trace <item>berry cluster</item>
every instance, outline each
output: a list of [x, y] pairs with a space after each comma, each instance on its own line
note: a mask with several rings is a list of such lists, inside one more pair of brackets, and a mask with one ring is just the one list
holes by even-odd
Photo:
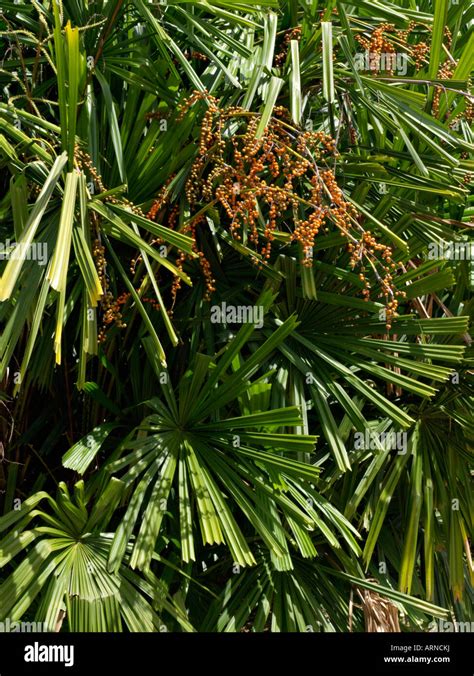
[[99, 239], [96, 239], [93, 246], [93, 255], [100, 282], [104, 292], [101, 298], [102, 322], [98, 335], [98, 341], [101, 343], [105, 341], [107, 327], [114, 323], [117, 327], [121, 329], [126, 327], [120, 310], [121, 306], [126, 300], [121, 297], [114, 299], [113, 294], [107, 289], [107, 282], [105, 250]]
[[[474, 120], [474, 101], [471, 97], [466, 103], [466, 107], [464, 113], [464, 117], [467, 123], [471, 125]], [[468, 86], [468, 90], [471, 91], [472, 89], [472, 85], [470, 81], [469, 80]]]
[[[100, 240], [100, 235], [97, 229], [97, 237], [94, 242], [92, 252], [99, 279], [104, 292], [100, 300], [101, 318], [101, 326], [98, 333], [98, 341], [102, 343], [106, 340], [107, 329], [114, 324], [119, 330], [127, 327], [123, 320], [122, 311], [123, 307], [130, 298], [130, 293], [124, 292], [116, 300], [108, 287], [106, 268], [107, 264], [105, 256], [105, 249]], [[168, 198], [168, 185], [174, 176], [171, 176], [167, 184], [163, 187], [146, 216], [140, 207], [139, 207], [123, 196], [120, 200], [112, 195], [104, 195], [104, 201], [114, 204], [120, 204], [138, 215], [154, 220], [159, 210], [165, 205]], [[102, 178], [94, 166], [89, 155], [76, 146], [75, 153], [75, 158], [78, 168], [88, 173], [100, 193], [106, 192]], [[141, 261], [141, 254], [130, 261], [130, 272], [134, 275], [137, 264]], [[153, 298], [141, 298], [142, 302], [147, 302], [156, 310], [160, 309], [159, 303]], [[173, 227], [172, 218], [177, 216], [177, 207], [172, 210], [168, 223], [169, 227]], [[151, 246], [162, 243], [162, 239], [154, 238], [149, 242]], [[93, 214], [93, 220], [97, 220], [97, 216]]]
[[[312, 267], [312, 251], [319, 232], [335, 226], [349, 242], [352, 267], [366, 262], [376, 275], [379, 295], [387, 298], [387, 323], [396, 312], [397, 304], [393, 275], [395, 267], [390, 248], [376, 241], [375, 237], [361, 226], [357, 210], [346, 198], [336, 179], [335, 162], [338, 156], [335, 139], [321, 131], [304, 131], [295, 127], [287, 110], [279, 105], [260, 136], [256, 133], [260, 123], [260, 116], [238, 107], [220, 108], [217, 101], [206, 93], [195, 92], [180, 108], [180, 117], [199, 101], [206, 101], [206, 110], [203, 115], [198, 142], [199, 152], [189, 172], [185, 188], [191, 216], [183, 230], [193, 238], [206, 283], [206, 299], [210, 297], [215, 288], [210, 264], [199, 247], [199, 225], [205, 225], [205, 209], [211, 207], [218, 212], [218, 224], [227, 230], [231, 237], [256, 253], [250, 260], [259, 267], [271, 259], [275, 242], [283, 236], [289, 244], [297, 242], [301, 265]], [[173, 304], [181, 282], [177, 278], [172, 285]], [[368, 301], [371, 286], [364, 275], [364, 295]], [[181, 269], [188, 257], [182, 252], [175, 264]]]
[[[457, 62], [453, 61], [446, 61], [439, 69], [437, 75], [438, 79], [443, 79], [447, 80], [451, 78], [455, 69]], [[438, 116], [439, 108], [440, 98], [443, 91], [443, 86], [436, 86], [434, 91], [432, 107], [432, 113], [434, 116]]]
[[274, 60], [274, 64], [277, 68], [283, 66], [287, 58], [288, 53], [289, 45], [292, 40], [300, 41], [301, 37], [301, 27], [298, 26], [294, 28], [285, 31], [282, 46], [279, 52], [275, 55]]
[[87, 153], [83, 151], [76, 144], [75, 151], [75, 161], [77, 164], [78, 168], [86, 174], [88, 173], [94, 184], [98, 189], [99, 193], [105, 192], [105, 188], [100, 175], [97, 170], [94, 166], [90, 157]]
[[[373, 271], [381, 289], [381, 295], [385, 297], [386, 311], [386, 324], [387, 330], [391, 329], [391, 323], [396, 313], [399, 303], [398, 298], [406, 298], [406, 293], [395, 288], [393, 280], [393, 275], [398, 265], [392, 260], [393, 252], [391, 248], [377, 241], [369, 229], [362, 234], [357, 243], [349, 242], [348, 247], [350, 254], [350, 267], [354, 269], [364, 258]], [[366, 265], [362, 264], [360, 268], [359, 279], [364, 283], [363, 295], [365, 300], [369, 301], [371, 285], [366, 275]], [[376, 268], [381, 265], [383, 272], [383, 277]]]
[[428, 63], [429, 59], [430, 46], [424, 41], [421, 41], [410, 47], [410, 53], [412, 57], [415, 61], [415, 67], [418, 72], [421, 68]]
[[[378, 56], [383, 53], [387, 54], [395, 53], [395, 49], [391, 41], [390, 41], [385, 37], [384, 33], [393, 33], [395, 30], [395, 25], [387, 23], [382, 23], [372, 31], [370, 38], [366, 38], [358, 34], [355, 35], [355, 38], [359, 43], [369, 54], [369, 70], [373, 72], [378, 72], [379, 66]], [[390, 69], [388, 74], [393, 75], [393, 71]]]
[[[378, 73], [378, 55], [383, 53], [388, 54], [394, 54], [398, 49], [403, 48], [407, 54], [411, 56], [415, 62], [415, 67], [417, 71], [428, 63], [430, 47], [425, 41], [418, 41], [413, 44], [408, 42], [410, 35], [416, 31], [418, 25], [416, 21], [411, 21], [405, 30], [396, 29], [394, 24], [387, 23], [383, 23], [374, 28], [369, 38], [359, 34], [355, 34], [355, 38], [364, 49], [368, 51], [370, 60], [369, 69]], [[449, 28], [446, 27], [444, 33], [446, 40], [447, 49], [449, 49], [451, 44], [452, 38]], [[393, 71], [389, 70], [390, 75], [393, 75]], [[432, 30], [429, 26], [427, 30]]]
[[[394, 43], [405, 50], [415, 62], [415, 67], [417, 71], [429, 63], [430, 45], [424, 41], [418, 41], [413, 44], [408, 42], [409, 36], [417, 31], [419, 24], [415, 21], [411, 21], [405, 30], [395, 29], [394, 24], [382, 23], [374, 29], [369, 37], [365, 37], [359, 34], [355, 35], [355, 39], [369, 52], [369, 68], [373, 71], [378, 71], [378, 63], [377, 56], [383, 52], [392, 54], [395, 52]], [[450, 57], [440, 68], [437, 75], [438, 79], [451, 79], [458, 63]], [[432, 110], [434, 116], [438, 115], [440, 98], [444, 90], [443, 86], [435, 86]], [[473, 118], [474, 105], [467, 96], [466, 107], [463, 117], [470, 123]], [[452, 34], [447, 25], [444, 29], [444, 40], [446, 48], [449, 52], [452, 42]], [[356, 139], [354, 131], [351, 127], [349, 131], [351, 144], [355, 145]], [[451, 126], [455, 126], [456, 121], [463, 115], [460, 114], [451, 120]], [[432, 26], [423, 26], [424, 30], [432, 31]], [[390, 34], [390, 41], [385, 34]], [[469, 82], [468, 91], [472, 88]]]

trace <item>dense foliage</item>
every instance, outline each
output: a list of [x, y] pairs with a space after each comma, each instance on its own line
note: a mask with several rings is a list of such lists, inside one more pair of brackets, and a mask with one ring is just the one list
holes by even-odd
[[0, 619], [43, 621], [51, 631], [362, 631], [373, 626], [425, 631], [438, 619], [468, 620], [472, 612], [472, 351], [469, 330], [474, 280], [471, 244], [474, 98], [470, 89], [474, 11], [468, 0], [335, 1], [229, 0], [147, 2], [143, 0], [4, 0], [0, 17], [0, 275], [0, 534]]

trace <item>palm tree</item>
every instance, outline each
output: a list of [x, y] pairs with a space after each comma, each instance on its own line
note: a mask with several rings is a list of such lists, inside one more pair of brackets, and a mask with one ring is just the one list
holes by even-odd
[[0, 496], [4, 510], [0, 522], [0, 618], [34, 618], [59, 631], [340, 631], [373, 629], [374, 606], [386, 629], [426, 630], [433, 618], [469, 618], [473, 568], [471, 554], [472, 403], [469, 322], [472, 306], [472, 262], [470, 254], [473, 96], [470, 89], [472, 37], [468, 0], [408, 3], [330, 2], [324, 8], [282, 0], [147, 3], [143, 1], [49, 1], [6, 5], [0, 18], [0, 38], [5, 56], [0, 68], [0, 178], [1, 182], [0, 345]]

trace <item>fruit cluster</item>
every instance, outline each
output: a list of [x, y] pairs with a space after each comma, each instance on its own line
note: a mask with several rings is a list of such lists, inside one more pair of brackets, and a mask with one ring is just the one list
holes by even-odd
[[[386, 327], [388, 331], [391, 327], [391, 323], [396, 313], [399, 303], [398, 298], [406, 298], [406, 293], [395, 288], [393, 281], [393, 274], [396, 270], [397, 266], [392, 257], [393, 253], [391, 248], [377, 241], [369, 229], [362, 234], [357, 244], [350, 242], [348, 245], [348, 249], [351, 255], [350, 260], [350, 267], [354, 269], [364, 257], [373, 270], [381, 289], [381, 295], [385, 297], [386, 307]], [[365, 300], [369, 300], [371, 285], [369, 280], [366, 275], [366, 266], [362, 264], [360, 267], [359, 279], [363, 282], [364, 286], [362, 293]], [[377, 269], [377, 263], [381, 263], [383, 271], [383, 276], [380, 275]]]
[[430, 47], [425, 41], [421, 41], [411, 46], [410, 51], [411, 56], [415, 61], [415, 68], [418, 72], [424, 65], [428, 63], [429, 57]]
[[[348, 241], [352, 267], [361, 264], [364, 281], [364, 296], [368, 301], [371, 287], [365, 276], [364, 260], [368, 262], [367, 269], [374, 271], [379, 296], [387, 298], [387, 324], [396, 312], [397, 303], [393, 275], [395, 268], [390, 247], [377, 242], [373, 234], [364, 230], [357, 210], [346, 198], [336, 179], [335, 165], [338, 155], [335, 139], [321, 131], [303, 131], [294, 125], [287, 110], [280, 106], [275, 108], [266, 128], [260, 129], [261, 116], [239, 107], [220, 108], [216, 99], [204, 92], [196, 92], [180, 106], [179, 117], [200, 101], [205, 103], [198, 143], [199, 152], [189, 172], [185, 190], [191, 216], [182, 229], [193, 238], [206, 283], [206, 298], [210, 298], [215, 288], [210, 265], [199, 245], [201, 227], [206, 227], [206, 211], [213, 209], [213, 220], [217, 226], [225, 228], [231, 237], [253, 251], [252, 262], [260, 267], [271, 259], [275, 242], [284, 239], [287, 247], [297, 243], [302, 266], [312, 266], [312, 251], [321, 228], [327, 232], [333, 225]], [[182, 252], [175, 264], [181, 269], [188, 257]], [[173, 282], [173, 303], [180, 285], [180, 279]], [[156, 199], [162, 205], [162, 195]]]
[[301, 26], [296, 27], [285, 31], [283, 39], [283, 43], [281, 48], [279, 52], [275, 55], [274, 60], [274, 64], [277, 68], [283, 66], [287, 58], [289, 46], [292, 40], [300, 41], [301, 37]]
[[[386, 23], [380, 24], [374, 28], [368, 37], [360, 34], [355, 35], [356, 40], [369, 54], [369, 70], [378, 72], [379, 68], [379, 63], [378, 56], [381, 54], [393, 54], [402, 49], [414, 60], [416, 70], [419, 70], [428, 63], [430, 47], [427, 42], [418, 40], [414, 43], [410, 43], [408, 40], [411, 34], [416, 32], [418, 25], [416, 21], [411, 21], [405, 30], [400, 29], [396, 29], [394, 24]], [[448, 51], [452, 41], [452, 37], [449, 28], [445, 27], [444, 34]], [[393, 76], [393, 71], [389, 70], [389, 74]], [[431, 26], [426, 28], [431, 31]]]
[[[457, 64], [455, 61], [446, 61], [439, 69], [437, 75], [438, 79], [449, 80], [452, 76], [454, 71]], [[440, 99], [441, 95], [444, 90], [443, 86], [436, 86], [434, 90], [433, 100], [432, 107], [432, 113], [434, 116], [438, 116]]]
[[102, 313], [102, 324], [98, 333], [98, 342], [103, 343], [106, 338], [106, 331], [107, 327], [114, 323], [117, 327], [121, 329], [126, 327], [120, 310], [121, 306], [125, 301], [121, 297], [114, 299], [113, 294], [108, 290], [106, 268], [105, 248], [97, 238], [94, 243], [92, 251], [101, 286], [104, 291], [100, 302]]
[[[130, 293], [126, 292], [115, 298], [109, 288], [106, 270], [107, 263], [105, 255], [105, 249], [100, 240], [100, 229], [96, 227], [96, 237], [92, 249], [93, 257], [101, 286], [104, 291], [100, 299], [101, 323], [98, 334], [98, 342], [103, 343], [106, 339], [107, 329], [114, 325], [121, 330], [127, 327], [123, 320], [122, 309], [130, 298]], [[88, 173], [96, 189], [102, 194], [106, 191], [102, 178], [94, 166], [90, 157], [87, 153], [76, 147], [75, 152], [75, 158], [78, 168]], [[109, 203], [122, 205], [138, 215], [145, 217], [143, 210], [126, 198], [118, 199], [112, 195], [105, 195], [103, 200]], [[165, 186], [160, 197], [156, 199], [147, 215], [153, 221], [158, 211], [166, 201], [167, 186]], [[136, 266], [141, 260], [141, 256], [139, 255], [131, 260], [130, 271], [134, 275]], [[156, 299], [150, 298], [141, 298], [142, 302], [148, 302], [155, 310], [160, 307]], [[161, 244], [162, 240], [155, 238], [151, 240], [150, 245]], [[92, 221], [97, 221], [97, 215], [92, 213]]]
[[[390, 54], [395, 53], [395, 49], [391, 41], [386, 38], [384, 34], [387, 33], [393, 33], [395, 30], [395, 25], [387, 23], [382, 23], [373, 30], [369, 39], [359, 34], [355, 34], [355, 38], [359, 44], [369, 53], [369, 70], [373, 72], [378, 72], [379, 68], [379, 63], [378, 56], [382, 54]], [[389, 74], [393, 76], [393, 70], [389, 69]]]

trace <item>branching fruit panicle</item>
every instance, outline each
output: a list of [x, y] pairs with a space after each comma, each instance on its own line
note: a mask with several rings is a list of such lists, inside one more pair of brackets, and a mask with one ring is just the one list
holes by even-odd
[[[292, 123], [288, 111], [280, 105], [276, 107], [263, 133], [257, 137], [261, 116], [239, 107], [219, 107], [219, 102], [206, 92], [194, 92], [181, 106], [178, 114], [179, 120], [200, 100], [207, 105], [201, 121], [197, 156], [191, 167], [184, 187], [191, 217], [182, 230], [193, 238], [206, 284], [205, 298], [209, 299], [216, 288], [210, 264], [200, 246], [199, 228], [206, 226], [205, 215], [207, 207], [217, 209], [220, 223], [234, 240], [242, 242], [257, 254], [250, 259], [258, 266], [271, 261], [276, 240], [280, 248], [281, 234], [286, 233], [287, 246], [298, 244], [301, 266], [313, 266], [312, 251], [320, 231], [336, 228], [348, 242], [351, 267], [359, 266], [364, 280], [363, 296], [368, 301], [372, 287], [377, 295], [387, 300], [387, 325], [396, 312], [399, 293], [394, 286], [393, 275], [396, 268], [390, 247], [378, 242], [373, 234], [364, 230], [360, 216], [337, 183], [335, 165], [339, 156], [335, 139], [321, 131], [303, 131]], [[166, 201], [166, 191], [161, 190], [147, 216], [153, 217]], [[180, 280], [175, 278], [172, 289], [173, 303], [180, 286]], [[181, 253], [175, 263], [181, 270], [188, 257]], [[371, 271], [372, 283], [366, 277], [366, 270]]]

